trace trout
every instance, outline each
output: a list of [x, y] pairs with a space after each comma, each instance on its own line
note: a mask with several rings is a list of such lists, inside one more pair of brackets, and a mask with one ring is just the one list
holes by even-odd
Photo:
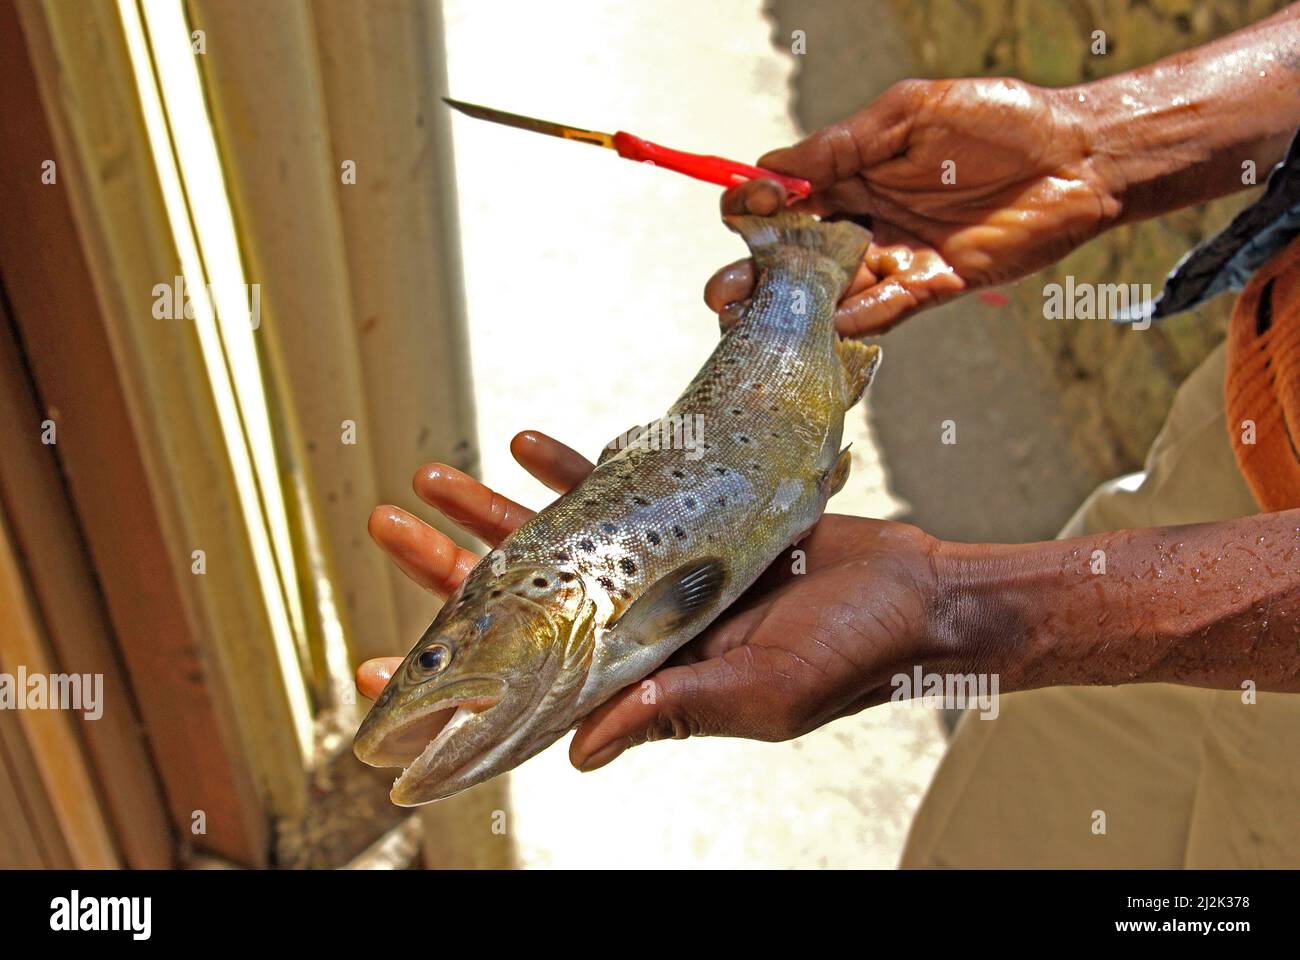
[[781, 553], [809, 531], [848, 476], [849, 453], [840, 447], [844, 414], [861, 399], [880, 361], [880, 348], [836, 337], [833, 313], [865, 253], [871, 234], [856, 225], [786, 212], [772, 217], [727, 216], [727, 225], [745, 239], [759, 275], [751, 302], [665, 417], [625, 436], [606, 450], [588, 479], [517, 529], [470, 571], [378, 697], [355, 737], [354, 752], [365, 764], [405, 768], [390, 791], [393, 802], [406, 807], [441, 799], [510, 769], [547, 747], [618, 690], [644, 678], [721, 614]]

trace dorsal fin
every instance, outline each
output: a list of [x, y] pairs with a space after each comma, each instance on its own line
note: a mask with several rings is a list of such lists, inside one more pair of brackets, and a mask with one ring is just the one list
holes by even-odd
[[604, 446], [598, 458], [597, 465], [603, 464], [606, 460], [632, 445], [644, 434], [648, 426], [647, 424], [637, 424], [624, 433], [617, 436]]
[[846, 409], [850, 409], [859, 402], [873, 379], [882, 358], [882, 349], [876, 345], [868, 345], [856, 340], [837, 339], [835, 346], [838, 355], [846, 371], [848, 390], [848, 400]]

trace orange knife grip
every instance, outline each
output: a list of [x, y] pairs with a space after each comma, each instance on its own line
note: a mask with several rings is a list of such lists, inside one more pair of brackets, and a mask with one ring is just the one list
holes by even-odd
[[791, 177], [753, 166], [715, 156], [695, 154], [668, 148], [619, 130], [612, 139], [619, 156], [639, 162], [648, 162], [703, 181], [729, 187], [755, 179], [772, 179], [784, 185], [790, 201], [808, 198], [812, 186], [807, 180]]

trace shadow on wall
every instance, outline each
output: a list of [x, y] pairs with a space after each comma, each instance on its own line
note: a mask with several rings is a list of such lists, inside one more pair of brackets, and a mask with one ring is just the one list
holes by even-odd
[[[1073, 451], [1053, 380], [1021, 330], [1010, 306], [993, 307], [970, 297], [913, 318], [881, 339], [886, 358], [866, 406], [894, 494], [911, 508], [902, 518], [946, 539], [1018, 541], [1052, 537], [1099, 478]], [[805, 5], [786, 0], [766, 5], [776, 25], [775, 42], [789, 48], [792, 31], [805, 30], [807, 53], [797, 57], [793, 108], [801, 128], [811, 131], [855, 113], [897, 80], [922, 74], [892, 6], [883, 0]], [[943, 443], [945, 421], [953, 421], [957, 443]]]
[[[1226, 223], [1250, 197], [1241, 194], [1197, 209], [1113, 231], [1053, 267], [1006, 290], [1011, 302], [997, 307], [971, 296], [911, 319], [882, 339], [886, 359], [866, 404], [894, 494], [911, 506], [904, 518], [940, 537], [959, 540], [1022, 541], [1052, 537], [1097, 482], [1139, 467], [1180, 382], [1223, 337], [1230, 297], [1144, 333], [1112, 328], [1108, 321], [1047, 321], [1042, 318], [1043, 286], [1071, 274], [1097, 282], [1151, 283], [1155, 290], [1183, 251]], [[791, 106], [802, 129], [814, 130], [859, 111], [892, 83], [908, 77], [1008, 75], [1053, 86], [1108, 75], [1199, 44], [1267, 15], [1286, 3], [1272, 0], [1249, 5], [1171, 1], [1153, 6], [1133, 0], [842, 0], [818, 4], [765, 0], [775, 47], [790, 52], [794, 31], [802, 31], [804, 52], [796, 56]], [[1107, 57], [1091, 57], [1088, 40], [1098, 23], [1106, 28], [1110, 45]], [[956, 443], [942, 443], [945, 420], [954, 422]]]

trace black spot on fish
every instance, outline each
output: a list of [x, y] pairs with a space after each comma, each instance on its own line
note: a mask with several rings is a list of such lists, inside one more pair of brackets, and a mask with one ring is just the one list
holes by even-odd
[[568, 571], [560, 571], [557, 575], [560, 580], [566, 583], [571, 582], [576, 579], [576, 575], [572, 572]]
[[685, 475], [682, 471], [678, 470], [672, 470], [672, 476], [678, 479], [685, 479]]
[[689, 497], [684, 500], [685, 505], [688, 510], [694, 510], [696, 505], [695, 499]]
[[594, 551], [595, 547], [594, 543], [589, 539], [584, 539], [579, 542], [579, 546], [583, 551], [588, 552]]
[[648, 541], [653, 545], [658, 545], [661, 543], [661, 539], [658, 533], [654, 531], [649, 531], [647, 534]]
[[734, 408], [730, 411], [732, 415], [739, 416], [743, 412], [738, 408]]
[[543, 577], [535, 577], [532, 582], [535, 587], [544, 588], [548, 586], [548, 580]]
[[725, 507], [726, 503], [726, 499], [724, 495], [717, 498], [716, 502], [719, 507]]
[[610, 578], [602, 576], [598, 580], [599, 585], [607, 591], [612, 592], [615, 588], [613, 581]]
[[640, 506], [648, 506], [649, 502], [646, 499], [639, 496], [632, 497], [632, 501], [635, 505]]
[[602, 523], [602, 529], [607, 533], [612, 533], [616, 532], [617, 528], [614, 524], [609, 522]]
[[714, 468], [714, 473], [720, 476], [724, 475], [728, 472], [725, 467], [718, 466]]
[[632, 559], [627, 557], [625, 557], [619, 560], [619, 566], [623, 573], [629, 575], [629, 576], [635, 574], [637, 569], [636, 565]]
[[570, 554], [566, 551], [559, 551], [555, 554], [555, 558], [561, 562], [569, 562], [571, 558]]
[[751, 383], [751, 389], [758, 390], [762, 390], [764, 385], [760, 382], [754, 381], [756, 382]]
[[499, 597], [503, 594], [503, 590], [499, 588], [492, 590], [489, 595], [490, 597], [495, 598]]
[[673, 525], [672, 530], [673, 534], [679, 539], [683, 539], [686, 537], [686, 533], [680, 525]]
[[744, 435], [737, 436], [739, 442], [746, 444], [750, 443], [750, 438]]

